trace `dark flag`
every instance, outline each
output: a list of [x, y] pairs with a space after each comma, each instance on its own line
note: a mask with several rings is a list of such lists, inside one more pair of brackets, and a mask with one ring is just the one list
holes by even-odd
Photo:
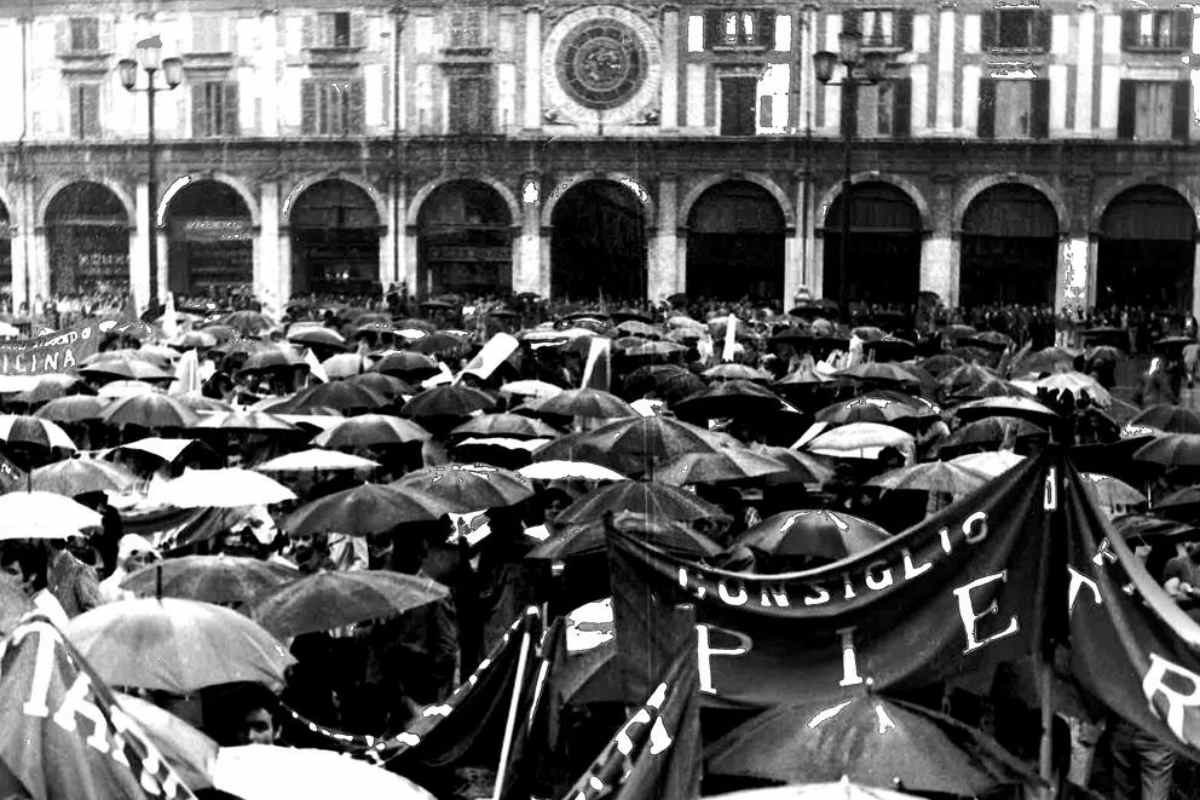
[[[26, 796], [36, 800], [142, 800], [149, 798], [183, 800], [194, 797], [135, 722], [117, 704], [110, 690], [50, 622], [39, 616], [28, 616], [3, 643], [0, 667], [0, 763], [8, 771], [0, 775], [0, 794]], [[20, 790], [4, 784], [12, 779], [20, 784]]]
[[694, 602], [698, 621], [699, 682], [707, 704], [768, 707], [785, 702], [843, 700], [872, 685], [875, 691], [917, 689], [939, 680], [969, 674], [990, 679], [990, 667], [1034, 653], [1041, 640], [1041, 610], [1052, 565], [1045, 545], [1054, 516], [1058, 454], [1049, 452], [1019, 466], [921, 523], [868, 551], [816, 569], [782, 575], [738, 573], [715, 569], [668, 553], [625, 531], [609, 531], [609, 548], [617, 639], [629, 692], [646, 691], [654, 676], [646, 666], [636, 667], [639, 651], [654, 641], [671, 604]]

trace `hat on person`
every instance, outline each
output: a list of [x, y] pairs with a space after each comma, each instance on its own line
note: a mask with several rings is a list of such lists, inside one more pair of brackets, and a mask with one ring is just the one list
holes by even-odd
[[157, 550], [149, 540], [141, 535], [133, 534], [126, 534], [118, 541], [118, 561], [122, 562], [134, 555], [140, 553], [150, 553], [156, 555], [158, 554]]

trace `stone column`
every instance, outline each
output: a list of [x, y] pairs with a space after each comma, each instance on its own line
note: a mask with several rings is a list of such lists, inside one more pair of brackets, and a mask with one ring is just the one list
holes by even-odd
[[158, 299], [160, 303], [165, 301], [166, 294], [169, 290], [169, 284], [168, 280], [170, 255], [168, 236], [166, 226], [161, 224], [156, 217], [154, 234], [157, 238], [158, 282]]
[[783, 307], [785, 311], [792, 307], [792, 301], [800, 287], [806, 287], [810, 293], [814, 290], [811, 284], [811, 255], [812, 239], [810, 232], [813, 227], [810, 196], [812, 191], [812, 173], [806, 169], [793, 171], [795, 186], [793, 197], [794, 211], [794, 224], [787, 229], [786, 233]]
[[[655, 303], [675, 293], [681, 277], [677, 273], [677, 254], [678, 180], [675, 174], [662, 174], [659, 179], [657, 212], [658, 217], [652, 242], [648, 241], [648, 252], [647, 299]], [[682, 279], [686, 282], [686, 272]]]
[[[34, 284], [30, 271], [33, 265], [27, 262], [27, 253], [31, 256], [34, 247], [33, 236], [26, 225], [13, 225], [10, 229], [10, 238], [12, 273], [12, 301], [14, 313], [22, 302], [27, 302], [28, 298], [25, 289], [26, 274], [30, 274], [30, 285]], [[24, 215], [18, 215], [16, 219], [22, 219]]]
[[391, 263], [391, 270], [384, 284], [385, 288], [394, 281], [398, 285], [410, 285], [415, 275], [415, 264], [410, 264], [405, 257], [404, 235], [406, 228], [409, 208], [408, 185], [407, 176], [398, 173], [394, 178], [394, 186], [392, 214], [393, 225], [391, 227], [388, 245], [389, 263]]
[[679, 7], [674, 4], [664, 4], [661, 9], [662, 31], [660, 129], [665, 132], [674, 130], [678, 125], [679, 51]]
[[538, 276], [539, 274], [538, 293], [545, 297], [551, 297], [553, 288], [552, 279], [552, 244], [553, 226], [546, 225], [539, 228], [539, 235], [537, 252], [539, 253]]
[[279, 230], [279, 187], [277, 182], [268, 178], [263, 181], [260, 187], [260, 222], [255, 238], [255, 272], [254, 289], [257, 296], [273, 298], [276, 310], [282, 312], [286, 307], [290, 296], [282, 294], [284, 288], [281, 282], [282, 267], [279, 256], [280, 235]]
[[937, 229], [925, 233], [922, 237], [919, 290], [936, 292], [946, 306], [951, 307], [957, 304], [959, 295], [959, 262], [960, 244], [958, 235], [946, 229]]
[[277, 237], [277, 260], [278, 266], [277, 279], [279, 297], [291, 299], [293, 292], [292, 243], [290, 225], [281, 218], [278, 226]]
[[824, 258], [826, 243], [822, 229], [815, 227], [812, 244], [812, 257], [809, 289], [813, 299], [824, 299]]
[[515, 292], [532, 292], [548, 297], [549, 286], [543, 275], [541, 231], [542, 199], [543, 185], [540, 173], [528, 172], [522, 176], [520, 189], [521, 215], [514, 253], [513, 287]]
[[[130, 284], [135, 306], [139, 311], [147, 307], [150, 301], [149, 293], [150, 289], [147, 236], [150, 235], [148, 228], [148, 184], [140, 179], [135, 189], [135, 222], [130, 231], [129, 240], [129, 254]], [[44, 233], [40, 238], [44, 241]]]
[[[420, 283], [422, 277], [419, 268], [419, 227], [415, 224], [406, 224], [404, 228], [404, 238], [401, 249], [405, 267], [404, 271], [405, 277], [410, 289], [410, 295], [423, 298], [427, 293], [427, 286]], [[425, 276], [425, 282], [428, 283], [428, 276]]]
[[1092, 305], [1095, 294], [1093, 260], [1091, 256], [1092, 247], [1087, 234], [1080, 232], [1064, 232], [1059, 234], [1059, 256], [1054, 297], [1054, 306], [1057, 311], [1068, 305]]
[[689, 227], [679, 225], [676, 229], [676, 255], [675, 272], [676, 278], [675, 293], [686, 293]]
[[523, 75], [524, 85], [524, 128], [528, 130], [540, 129], [542, 120], [541, 73], [542, 44], [541, 25], [541, 6], [531, 5], [525, 8], [525, 55]]
[[34, 309], [34, 304], [37, 297], [41, 296], [43, 300], [49, 296], [50, 280], [50, 264], [47, 232], [44, 226], [38, 225], [34, 230], [32, 237], [31, 259], [29, 281], [31, 296], [27, 298], [30, 305], [30, 309], [36, 313], [40, 313], [40, 309]]

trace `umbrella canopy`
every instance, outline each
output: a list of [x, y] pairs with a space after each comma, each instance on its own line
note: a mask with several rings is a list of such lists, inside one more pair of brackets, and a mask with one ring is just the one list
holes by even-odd
[[277, 372], [277, 371], [297, 369], [303, 372], [307, 372], [311, 369], [308, 363], [293, 352], [287, 352], [278, 348], [273, 348], [250, 354], [240, 368], [237, 374], [255, 374]]
[[965, 363], [942, 374], [938, 381], [939, 388], [945, 397], [977, 397], [981, 387], [990, 381], [997, 379], [998, 375], [994, 370], [976, 363]]
[[345, 338], [333, 328], [312, 326], [306, 326], [299, 329], [289, 330], [286, 338], [292, 342], [308, 345], [331, 347], [341, 347], [345, 345]]
[[404, 416], [420, 419], [439, 417], [467, 417], [476, 411], [490, 409], [495, 405], [494, 399], [483, 391], [461, 384], [454, 384], [428, 389], [415, 396], [402, 407], [401, 412]]
[[245, 603], [270, 590], [299, 578], [301, 573], [293, 567], [279, 563], [260, 559], [222, 555], [194, 555], [172, 558], [144, 567], [129, 575], [122, 581], [121, 587], [144, 597], [158, 596], [189, 599], [216, 604]]
[[1174, 542], [1200, 539], [1200, 530], [1193, 524], [1180, 522], [1176, 520], [1164, 518], [1155, 514], [1129, 514], [1117, 516], [1112, 520], [1114, 528], [1126, 539], [1142, 544], [1151, 545], [1161, 542]]
[[28, 389], [17, 393], [13, 399], [18, 402], [30, 404], [42, 403], [53, 399], [60, 398], [81, 390], [91, 395], [92, 390], [86, 387], [80, 376], [76, 375], [56, 373], [51, 373], [38, 376], [34, 385]]
[[59, 448], [73, 452], [78, 448], [64, 430], [51, 420], [35, 416], [11, 415], [0, 415], [0, 441], [9, 444], [20, 444], [45, 449]]
[[450, 432], [452, 436], [463, 436], [504, 437], [521, 439], [552, 438], [558, 436], [558, 431], [541, 421], [519, 414], [504, 413], [478, 416], [456, 427]]
[[917, 706], [869, 694], [835, 704], [812, 704], [779, 707], [760, 714], [715, 742], [706, 754], [709, 774], [745, 776], [787, 782], [830, 781], [844, 776], [872, 785], [902, 786], [916, 791], [978, 796], [1006, 784], [1037, 782], [1020, 763], [985, 735], [945, 716]]
[[570, 505], [556, 517], [555, 523], [559, 525], [590, 525], [604, 519], [605, 514], [629, 511], [645, 515], [653, 519], [671, 520], [689, 522], [709, 518], [727, 518], [723, 511], [693, 494], [666, 484], [636, 481], [622, 481], [596, 489]]
[[232, 329], [248, 337], [254, 337], [263, 332], [274, 328], [276, 323], [269, 317], [263, 313], [250, 310], [242, 310], [229, 313], [219, 319], [219, 323]]
[[780, 513], [770, 516], [744, 532], [735, 541], [733, 547], [744, 546], [752, 550], [772, 556], [806, 556], [838, 561], [849, 555], [868, 550], [892, 537], [890, 533], [874, 523], [852, 515], [820, 509], [806, 509]]
[[1011, 416], [993, 416], [979, 419], [964, 425], [953, 433], [944, 446], [959, 447], [974, 445], [984, 446], [991, 445], [998, 446], [1009, 440], [1033, 436], [1049, 436], [1046, 428], [1028, 420]]
[[867, 422], [889, 424], [899, 421], [937, 416], [937, 408], [916, 401], [910, 397], [903, 396], [899, 397], [879, 396], [872, 393], [829, 405], [815, 413], [815, 420], [838, 425], [856, 422]]
[[858, 365], [838, 372], [838, 375], [862, 381], [890, 384], [920, 384], [920, 379], [911, 372], [893, 363], [885, 363], [871, 362]]
[[951, 459], [950, 463], [974, 472], [980, 473], [989, 478], [997, 477], [1024, 461], [1025, 457], [1006, 450], [999, 451], [975, 453]]
[[500, 393], [522, 397], [551, 398], [563, 392], [565, 388], [540, 380], [528, 379], [503, 384], [500, 388]]
[[155, 394], [159, 392], [159, 388], [149, 383], [136, 380], [113, 380], [100, 387], [96, 396], [106, 400], [115, 400], [136, 395]]
[[917, 800], [918, 796], [866, 786], [851, 782], [848, 777], [844, 777], [836, 783], [817, 783], [797, 784], [748, 790], [709, 796], [708, 800]]
[[191, 426], [193, 430], [218, 430], [233, 433], [287, 434], [301, 432], [298, 427], [270, 413], [262, 411], [230, 411], [212, 413], [200, 419]]
[[395, 376], [405, 380], [419, 380], [439, 373], [438, 361], [427, 355], [409, 351], [391, 351], [384, 354], [374, 367], [375, 371]]
[[1069, 368], [1080, 354], [1080, 351], [1059, 347], [1049, 347], [1034, 353], [1031, 353], [1021, 358], [1013, 365], [1012, 374], [1017, 375], [1030, 373], [1054, 372], [1060, 364], [1064, 364]]
[[414, 395], [417, 391], [411, 385], [397, 377], [377, 372], [365, 372], [346, 378], [346, 382], [364, 387], [394, 401], [406, 395]]
[[1151, 428], [1168, 433], [1179, 433], [1200, 434], [1200, 415], [1190, 409], [1175, 405], [1167, 404], [1156, 404], [1148, 407], [1141, 411], [1127, 423], [1132, 426]]
[[[1147, 502], [1146, 496], [1125, 482], [1113, 476], [1096, 473], [1082, 473], [1086, 483], [1096, 495], [1100, 505], [1111, 509], [1139, 505]], [[1169, 502], [1169, 497], [1163, 499], [1163, 503]], [[1200, 502], [1200, 493], [1197, 493], [1197, 501]], [[1156, 511], [1162, 510], [1160, 504]]]
[[767, 381], [771, 380], [771, 375], [765, 371], [744, 364], [724, 363], [707, 369], [701, 374], [705, 378], [711, 380], [718, 380]]
[[705, 384], [702, 379], [684, 367], [677, 365], [648, 365], [634, 370], [627, 375], [623, 384], [623, 393], [628, 397], [640, 397], [651, 393], [669, 402], [675, 402], [705, 389]]
[[72, 458], [54, 462], [36, 469], [29, 475], [29, 489], [50, 492], [70, 497], [92, 492], [124, 492], [134, 485], [137, 479], [126, 471], [110, 462], [89, 458]]
[[0, 520], [6, 521], [0, 528], [0, 540], [15, 539], [63, 539], [77, 535], [86, 528], [101, 527], [101, 515], [61, 494], [45, 491], [35, 490], [30, 491], [15, 491], [0, 495]]
[[324, 360], [321, 365], [327, 377], [334, 379], [345, 379], [364, 373], [371, 368], [371, 361], [361, 353], [357, 352], [339, 353]]
[[533, 488], [528, 479], [518, 473], [497, 467], [481, 464], [451, 464], [442, 466], [428, 467], [411, 472], [390, 485], [403, 493], [413, 490], [436, 498], [455, 513], [467, 513], [490, 508], [509, 506], [533, 496]]
[[217, 758], [219, 747], [214, 740], [177, 716], [146, 700], [115, 691], [114, 696], [122, 710], [138, 724], [162, 756], [188, 788], [195, 791], [212, 787], [211, 770]]
[[389, 531], [402, 523], [435, 521], [451, 511], [441, 500], [416, 490], [399, 491], [394, 487], [368, 483], [331, 494], [306, 504], [288, 516], [283, 526], [289, 534], [319, 534], [333, 532], [354, 536], [366, 536]]
[[[722, 550], [712, 539], [680, 521], [664, 519], [655, 515], [632, 511], [616, 511], [612, 523], [614, 528], [634, 533], [648, 543], [674, 554], [693, 559], [709, 558], [719, 554]], [[588, 523], [572, 525], [539, 545], [526, 556], [531, 561], [560, 561], [603, 553], [606, 546], [606, 527], [603, 518]]]
[[1066, 392], [1078, 399], [1086, 396], [1093, 404], [1103, 407], [1107, 407], [1111, 401], [1111, 394], [1093, 378], [1075, 371], [1056, 371], [1050, 375], [1037, 381], [1034, 385], [1039, 389], [1049, 390], [1053, 393]]
[[1046, 406], [1032, 399], [1019, 397], [991, 397], [965, 403], [956, 407], [953, 412], [962, 419], [967, 421], [992, 416], [1012, 416], [1026, 418], [1038, 423], [1046, 424], [1051, 423], [1058, 419], [1058, 414]]
[[834, 476], [834, 468], [823, 458], [809, 453], [780, 446], [760, 445], [751, 445], [750, 451], [770, 457], [782, 463], [789, 471], [792, 477], [806, 483], [824, 484]]
[[1194, 485], [1172, 492], [1156, 502], [1153, 509], [1154, 514], [1177, 521], [1194, 522], [1200, 510], [1200, 485]]
[[787, 472], [789, 468], [777, 459], [742, 448], [722, 448], [714, 452], [684, 454], [658, 467], [655, 472], [655, 478], [669, 485], [679, 486], [701, 483], [714, 483], [749, 479]]
[[912, 435], [891, 425], [869, 422], [854, 422], [824, 432], [807, 443], [805, 449], [818, 454], [844, 458], [876, 458], [883, 448], [892, 447], [904, 453], [912, 453], [915, 448], [915, 441]]
[[436, 331], [410, 344], [409, 350], [415, 353], [446, 358], [453, 358], [465, 355], [470, 348], [470, 343], [466, 338], [454, 335], [444, 331]]
[[34, 417], [49, 420], [60, 423], [68, 423], [101, 419], [111, 400], [89, 395], [71, 395], [51, 400], [32, 413]]
[[674, 407], [677, 413], [690, 417], [703, 418], [733, 417], [743, 415], [766, 414], [779, 410], [783, 405], [781, 398], [769, 389], [748, 380], [732, 379], [716, 382], [705, 390], [676, 403]]
[[230, 609], [203, 602], [174, 598], [143, 598], [106, 603], [71, 619], [65, 634], [108, 685], [155, 689], [186, 695], [208, 686], [245, 681], [277, 687], [284, 683], [284, 670], [295, 661], [284, 646], [257, 623]]
[[304, 390], [288, 400], [271, 407], [273, 413], [288, 413], [297, 414], [312, 413], [314, 409], [325, 408], [348, 412], [360, 412], [373, 410], [389, 405], [391, 401], [386, 397], [361, 385], [345, 381], [336, 381], [331, 383], [319, 384]]
[[659, 339], [662, 335], [662, 330], [646, 322], [635, 319], [631, 319], [620, 323], [616, 327], [616, 331], [624, 335], [654, 339]]
[[327, 800], [332, 797], [347, 796], [348, 789], [355, 800], [434, 800], [434, 796], [402, 776], [364, 761], [346, 757], [335, 751], [254, 744], [219, 749], [211, 774], [214, 787], [243, 800], [277, 800], [285, 797], [289, 800]]
[[967, 363], [958, 357], [947, 353], [941, 353], [921, 360], [918, 365], [936, 377], [942, 376]]
[[346, 453], [318, 448], [285, 454], [252, 467], [257, 472], [289, 472], [375, 469], [381, 465], [373, 460]]
[[83, 376], [112, 380], [121, 379], [154, 382], [169, 382], [175, 379], [174, 374], [143, 360], [132, 358], [112, 358], [98, 361], [87, 366], [79, 367], [78, 372]]
[[185, 470], [182, 476], [168, 482], [161, 487], [159, 498], [164, 502], [177, 508], [194, 508], [215, 507], [228, 508], [257, 505], [267, 505], [296, 499], [296, 495], [289, 489], [271, 478], [254, 471], [238, 468], [206, 470]]
[[314, 444], [333, 449], [346, 449], [404, 444], [424, 441], [430, 438], [429, 432], [413, 421], [389, 415], [375, 414], [367, 414], [347, 418], [314, 439]]
[[892, 490], [910, 490], [948, 494], [956, 497], [963, 496], [985, 484], [988, 480], [983, 474], [966, 469], [959, 465], [943, 461], [936, 461], [916, 464], [891, 471], [871, 479], [866, 484]]
[[540, 404], [537, 410], [539, 414], [604, 419], [610, 419], [635, 416], [636, 412], [629, 404], [609, 392], [591, 388], [582, 388], [562, 391]]
[[180, 428], [195, 425], [199, 420], [197, 414], [174, 397], [156, 392], [125, 397], [114, 401], [106, 410], [102, 419], [107, 424], [116, 426], [130, 424], [151, 428], [160, 428], [171, 427]]
[[681, 421], [659, 416], [639, 417], [616, 420], [585, 434], [565, 437], [551, 443], [535, 453], [535, 461], [581, 457], [627, 474], [643, 473], [655, 465], [688, 453], [716, 451], [721, 445], [721, 441], [708, 431]]
[[449, 592], [447, 588], [429, 578], [383, 570], [356, 570], [352, 571], [323, 571], [298, 577], [257, 598], [252, 607], [252, 616], [265, 628], [283, 639], [311, 632], [324, 631], [368, 620], [389, 618], [426, 604], [447, 598]]
[[1150, 462], [1166, 466], [1200, 466], [1200, 434], [1186, 433], [1174, 433], [1161, 436], [1147, 443], [1134, 452], [1133, 456], [1135, 460]]
[[603, 466], [583, 461], [569, 460], [551, 460], [531, 464], [520, 468], [517, 472], [532, 480], [569, 480], [616, 481], [625, 480], [627, 476]]

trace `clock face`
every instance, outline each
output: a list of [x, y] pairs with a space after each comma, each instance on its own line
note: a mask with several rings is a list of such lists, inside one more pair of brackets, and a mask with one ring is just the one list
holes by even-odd
[[557, 64], [560, 84], [571, 98], [586, 108], [597, 110], [614, 108], [623, 104], [635, 95], [646, 80], [648, 61], [646, 52], [636, 32], [622, 22], [611, 19], [594, 19], [579, 25], [570, 31], [563, 40]]

